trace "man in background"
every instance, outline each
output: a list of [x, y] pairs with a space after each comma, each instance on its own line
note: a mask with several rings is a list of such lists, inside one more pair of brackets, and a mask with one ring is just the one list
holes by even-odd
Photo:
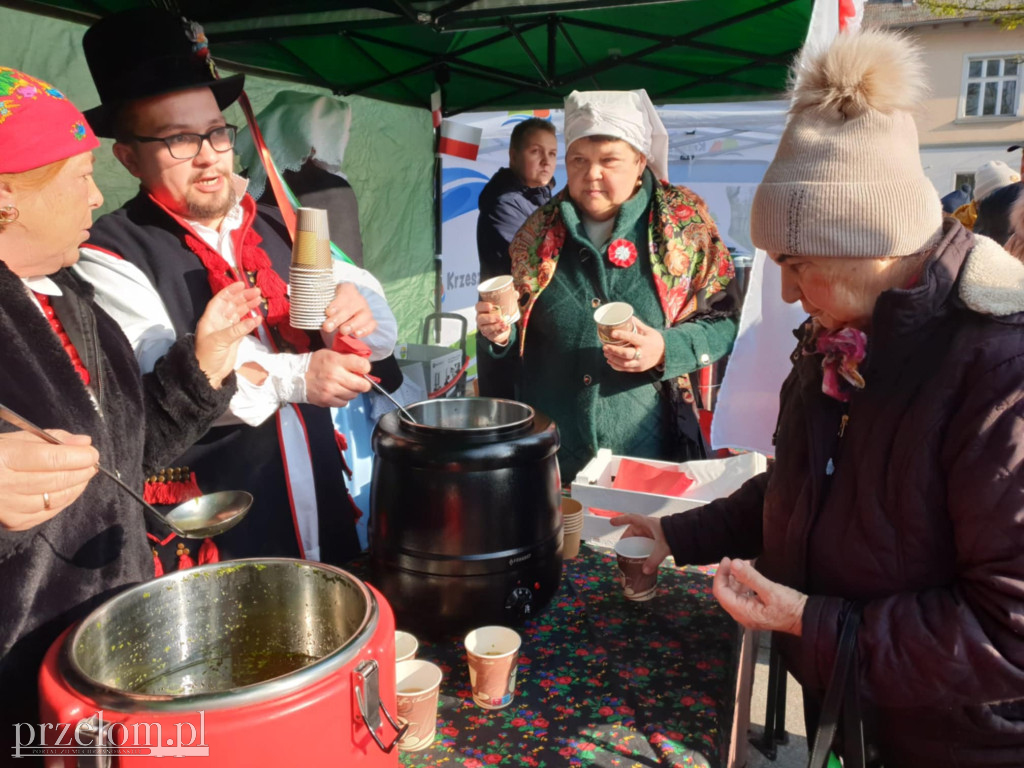
[[[1001, 244], [1010, 236], [1004, 232], [1009, 205], [1016, 197], [1016, 192], [1006, 189], [1022, 181], [1020, 174], [1005, 163], [997, 160], [984, 163], [975, 170], [973, 199], [956, 209], [951, 215], [977, 234], [981, 234], [991, 237]], [[1010, 198], [1004, 199], [1009, 192]]]
[[975, 234], [989, 237], [1001, 245], [1005, 245], [1014, 232], [1010, 222], [1010, 213], [1014, 204], [1024, 189], [1019, 172], [1001, 161], [992, 161], [982, 166], [976, 175], [975, 198], [977, 217], [972, 228]]
[[[557, 141], [555, 129], [551, 122], [538, 118], [530, 118], [518, 124], [512, 131], [509, 153], [509, 166], [499, 169], [480, 193], [477, 241], [481, 282], [496, 276], [510, 274], [509, 244], [528, 217], [538, 208], [551, 200], [552, 180], [557, 161]], [[478, 354], [477, 361], [479, 395], [489, 397], [514, 398], [514, 371], [508, 369], [514, 362]]]

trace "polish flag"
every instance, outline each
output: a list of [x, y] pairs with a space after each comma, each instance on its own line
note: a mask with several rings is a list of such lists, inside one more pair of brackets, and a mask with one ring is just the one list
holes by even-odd
[[839, 28], [841, 32], [853, 32], [860, 29], [863, 18], [865, 0], [839, 0]]
[[440, 131], [439, 153], [451, 155], [473, 161], [476, 160], [482, 136], [482, 128], [468, 125], [449, 120], [442, 120]]
[[437, 88], [431, 95], [431, 106], [433, 127], [436, 129], [442, 124], [442, 105], [441, 90]]
[[839, 32], [854, 32], [859, 30], [863, 17], [865, 0], [815, 0], [805, 44], [823, 50], [829, 46]]

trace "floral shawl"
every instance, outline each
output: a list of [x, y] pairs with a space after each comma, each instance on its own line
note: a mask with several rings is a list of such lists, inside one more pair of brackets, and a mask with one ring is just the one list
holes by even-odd
[[[657, 181], [653, 190], [648, 223], [649, 256], [653, 270], [654, 282], [665, 317], [665, 327], [675, 326], [700, 310], [706, 309], [735, 276], [733, 262], [702, 199], [687, 188]], [[568, 195], [567, 187], [529, 217], [510, 245], [512, 272], [522, 307], [519, 332], [520, 353], [524, 348], [527, 324], [536, 301], [553, 278], [567, 231], [558, 206]]]

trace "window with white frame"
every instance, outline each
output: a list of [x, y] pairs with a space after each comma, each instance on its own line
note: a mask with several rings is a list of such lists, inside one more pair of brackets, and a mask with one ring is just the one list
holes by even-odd
[[962, 99], [964, 117], [1006, 117], [1021, 116], [1022, 78], [1024, 54], [990, 54], [983, 56], [971, 56], [967, 58]]

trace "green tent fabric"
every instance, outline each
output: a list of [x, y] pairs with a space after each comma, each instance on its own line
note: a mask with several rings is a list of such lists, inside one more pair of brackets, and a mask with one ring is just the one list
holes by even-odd
[[[358, 95], [427, 108], [436, 83], [442, 85], [445, 114], [482, 109], [557, 107], [571, 89], [646, 89], [657, 103], [765, 98], [782, 90], [789, 62], [804, 40], [813, 0], [561, 0], [379, 0], [368, 2], [321, 0], [180, 0], [166, 4], [204, 26], [214, 55], [224, 66], [320, 86], [344, 96]], [[145, 0], [0, 0], [0, 4], [85, 21], [128, 7], [150, 4]]]
[[[423, 316], [433, 311], [434, 258], [432, 202], [433, 146], [429, 112], [353, 95], [346, 99], [352, 109], [353, 123], [343, 169], [358, 196], [366, 266], [382, 283], [399, 324], [399, 339], [418, 342]], [[81, 49], [83, 25], [0, 7], [0, 64], [19, 68], [56, 85], [82, 110], [99, 103]], [[105, 198], [100, 214], [115, 209], [136, 194], [139, 185], [111, 155], [111, 140], [104, 140], [96, 153], [95, 178]], [[249, 75], [245, 87], [257, 112], [269, 103], [275, 93], [283, 88], [323, 93], [323, 89], [303, 84], [279, 82]], [[237, 105], [227, 110], [228, 121], [243, 126], [246, 121]]]

